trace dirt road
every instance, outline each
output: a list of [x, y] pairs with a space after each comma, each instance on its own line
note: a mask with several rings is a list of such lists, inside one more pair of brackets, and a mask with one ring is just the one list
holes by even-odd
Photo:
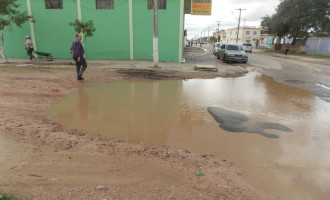
[[113, 69], [105, 67], [88, 68], [85, 76], [86, 82], [76, 82], [73, 66], [18, 67], [14, 65], [2, 65], [0, 69], [0, 176], [0, 190], [11, 194], [19, 199], [77, 199], [81, 200], [86, 199], [218, 199], [226, 200], [233, 199], [277, 199], [262, 189], [255, 186], [230, 160], [216, 160], [209, 155], [197, 155], [185, 150], [173, 149], [165, 146], [159, 147], [151, 147], [140, 144], [130, 144], [87, 134], [78, 130], [70, 130], [51, 121], [45, 112], [46, 108], [64, 96], [82, 87], [87, 87], [119, 80], [170, 79], [211, 78], [218, 75], [213, 73], [203, 72], [186, 72], [170, 70], [132, 69]]

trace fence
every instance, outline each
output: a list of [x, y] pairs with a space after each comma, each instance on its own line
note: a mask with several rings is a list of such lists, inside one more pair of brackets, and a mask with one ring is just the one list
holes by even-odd
[[307, 41], [307, 43], [305, 49], [305, 53], [308, 54], [319, 54], [323, 55], [330, 56], [330, 38], [309, 38]]

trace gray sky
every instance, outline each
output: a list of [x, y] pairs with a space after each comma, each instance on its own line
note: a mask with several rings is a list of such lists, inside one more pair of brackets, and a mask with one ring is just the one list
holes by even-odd
[[247, 10], [242, 11], [241, 21], [241, 25], [244, 25], [244, 18], [245, 20], [245, 26], [260, 26], [261, 18], [267, 15], [270, 15], [274, 13], [276, 8], [279, 3], [279, 0], [212, 0], [212, 16], [192, 15], [185, 15], [185, 27], [188, 31], [188, 39], [194, 38], [196, 36], [200, 37], [202, 31], [204, 37], [204, 28], [206, 37], [208, 34], [208, 28], [209, 26], [209, 34], [216, 31], [217, 27], [217, 21], [222, 21], [220, 25], [220, 29], [226, 29], [234, 27], [237, 27], [238, 23], [239, 11], [234, 9], [242, 8]]

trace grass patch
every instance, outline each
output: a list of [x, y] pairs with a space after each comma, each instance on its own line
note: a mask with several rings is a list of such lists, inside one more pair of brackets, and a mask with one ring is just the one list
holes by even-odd
[[311, 55], [306, 55], [308, 56], [316, 58], [325, 59], [330, 59], [330, 56], [328, 56], [317, 54], [313, 54]]
[[[285, 54], [285, 50], [266, 50], [266, 52], [274, 53]], [[291, 51], [290, 52], [289, 50], [288, 54], [295, 55], [308, 55], [303, 52]]]
[[0, 192], [0, 200], [17, 200], [17, 199], [10, 195]]

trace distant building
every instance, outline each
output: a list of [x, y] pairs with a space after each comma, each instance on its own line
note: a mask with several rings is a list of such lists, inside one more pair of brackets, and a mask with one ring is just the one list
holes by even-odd
[[213, 36], [218, 39], [217, 40], [217, 42], [219, 37], [220, 37], [220, 41], [218, 42], [224, 42], [225, 44], [226, 40], [226, 31], [224, 30], [219, 30], [221, 31], [217, 31], [213, 33]]
[[[244, 43], [251, 43], [254, 47], [258, 46], [260, 40], [261, 28], [244, 26], [239, 28], [238, 39], [237, 45], [238, 44], [242, 45]], [[226, 43], [236, 44], [238, 28], [231, 28], [226, 30]]]

